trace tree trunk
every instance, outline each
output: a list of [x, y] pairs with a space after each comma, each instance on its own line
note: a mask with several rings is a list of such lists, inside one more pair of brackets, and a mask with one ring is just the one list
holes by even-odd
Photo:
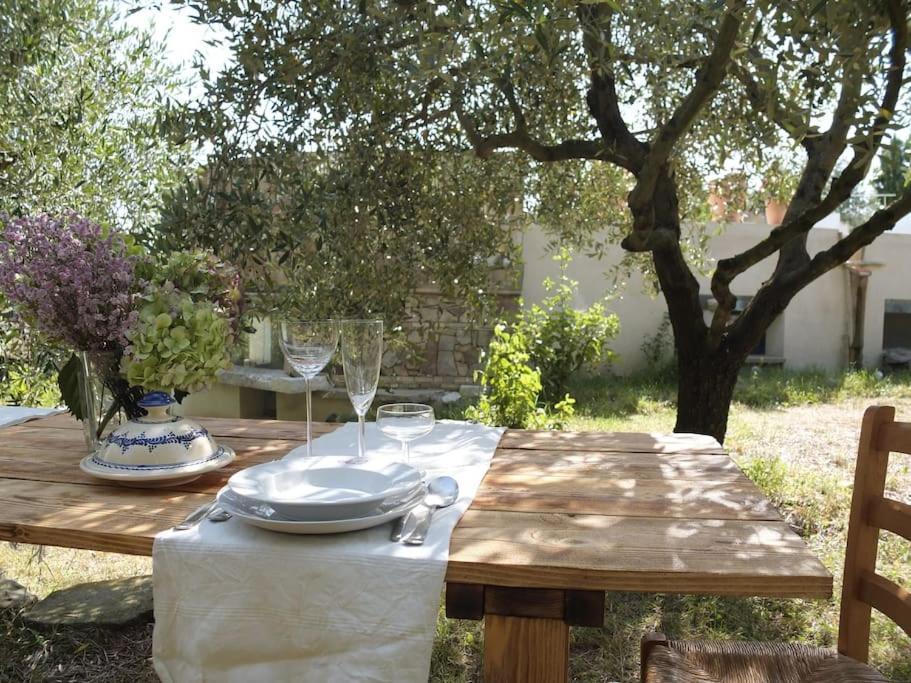
[[705, 354], [685, 351], [685, 345], [678, 345], [678, 383], [677, 416], [674, 432], [696, 433], [710, 435], [723, 444], [726, 433], [729, 409], [742, 360], [721, 352]]

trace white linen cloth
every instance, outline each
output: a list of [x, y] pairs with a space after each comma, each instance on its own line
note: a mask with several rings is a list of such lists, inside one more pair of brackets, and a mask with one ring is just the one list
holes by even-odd
[[[430, 435], [412, 443], [412, 463], [427, 471], [428, 478], [445, 473], [457, 479], [461, 494], [455, 505], [436, 512], [424, 546], [409, 546], [389, 541], [390, 524], [347, 534], [316, 536], [285, 535], [255, 528], [235, 519], [219, 524], [205, 522], [185, 532], [165, 531], [156, 537], [153, 550], [154, 618], [153, 659], [156, 672], [166, 683], [225, 682], [426, 682], [452, 530], [473, 499], [504, 430], [463, 422], [439, 421]], [[356, 454], [356, 425], [351, 423], [314, 441], [314, 455]], [[372, 423], [367, 425], [368, 457], [398, 457], [401, 445], [383, 436]], [[303, 448], [296, 448], [285, 457], [305, 457]]]
[[6, 427], [26, 422], [30, 420], [61, 412], [63, 412], [62, 409], [37, 408], [17, 406], [4, 406], [0, 405], [0, 427]]

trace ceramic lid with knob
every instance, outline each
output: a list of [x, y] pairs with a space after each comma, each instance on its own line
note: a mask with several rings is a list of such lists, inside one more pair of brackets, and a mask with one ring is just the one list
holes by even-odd
[[111, 464], [146, 467], [188, 465], [203, 462], [218, 456], [221, 450], [207, 430], [197, 423], [184, 418], [170, 415], [168, 411], [174, 399], [166, 392], [155, 391], [146, 394], [137, 404], [149, 413], [144, 417], [129, 421], [108, 434], [92, 458], [100, 464]]

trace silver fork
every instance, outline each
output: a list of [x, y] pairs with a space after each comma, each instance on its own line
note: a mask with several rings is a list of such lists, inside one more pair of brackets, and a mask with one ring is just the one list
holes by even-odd
[[177, 531], [188, 530], [201, 522], [215, 505], [217, 501], [213, 498], [212, 500], [200, 506], [188, 515], [179, 523], [172, 528]]

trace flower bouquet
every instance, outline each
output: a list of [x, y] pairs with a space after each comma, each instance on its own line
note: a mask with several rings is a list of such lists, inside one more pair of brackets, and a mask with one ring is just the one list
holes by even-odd
[[0, 289], [24, 321], [38, 330], [49, 343], [71, 349], [74, 353], [58, 374], [61, 395], [71, 413], [84, 424], [88, 447], [94, 448], [106, 426], [121, 411], [133, 420], [146, 412], [137, 404], [146, 391], [160, 390], [176, 394], [179, 399], [188, 392], [201, 390], [214, 383], [218, 371], [229, 366], [231, 351], [240, 336], [243, 301], [237, 271], [205, 251], [177, 252], [157, 261], [145, 253], [129, 236], [101, 226], [70, 212], [61, 216], [0, 217]]

